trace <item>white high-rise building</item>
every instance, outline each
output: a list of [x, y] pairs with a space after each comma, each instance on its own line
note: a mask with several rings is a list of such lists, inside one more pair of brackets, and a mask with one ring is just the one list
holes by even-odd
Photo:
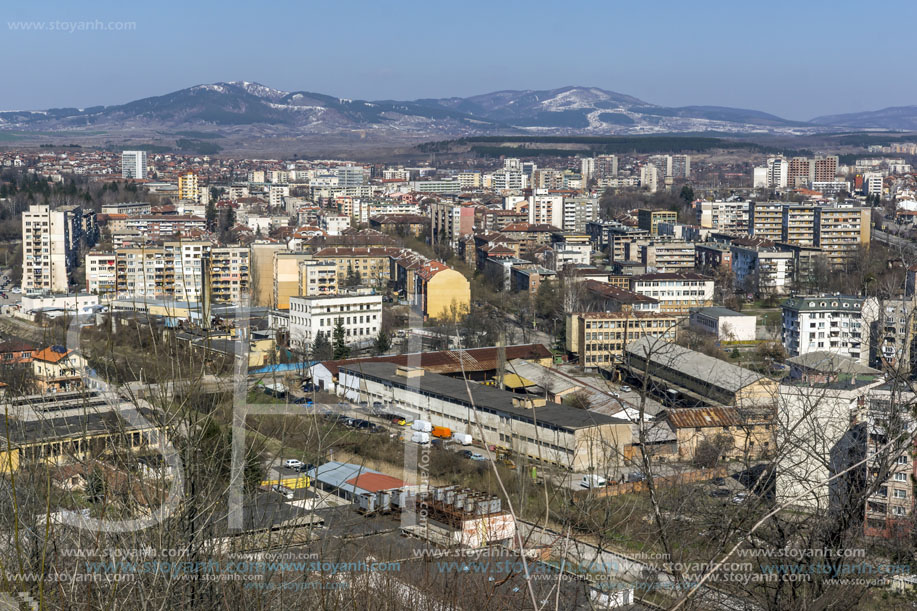
[[787, 187], [789, 165], [785, 158], [779, 157], [776, 157], [767, 159], [767, 186], [770, 188], [783, 188]]
[[122, 178], [131, 179], [147, 179], [147, 155], [146, 151], [123, 151], [121, 160], [122, 168]]
[[586, 158], [582, 158], [580, 166], [582, 179], [584, 183], [589, 181], [593, 177], [595, 173], [595, 166], [596, 168], [595, 158], [588, 157]]
[[22, 291], [27, 292], [67, 293], [69, 284], [68, 272], [75, 262], [75, 250], [82, 224], [82, 212], [80, 208], [70, 208], [62, 210], [53, 210], [47, 205], [32, 205], [22, 216], [23, 260], [22, 283]]
[[881, 195], [883, 190], [883, 176], [879, 173], [866, 173], [863, 177], [863, 195]]
[[789, 356], [797, 356], [811, 352], [824, 351], [849, 358], [868, 366], [870, 357], [870, 324], [878, 319], [878, 302], [873, 298], [866, 299], [836, 295], [815, 296], [799, 296], [788, 299], [782, 305], [783, 320], [782, 331], [783, 344]]
[[655, 165], [647, 163], [640, 168], [640, 181], [641, 187], [645, 187], [651, 192], [656, 192], [658, 184], [658, 171]]

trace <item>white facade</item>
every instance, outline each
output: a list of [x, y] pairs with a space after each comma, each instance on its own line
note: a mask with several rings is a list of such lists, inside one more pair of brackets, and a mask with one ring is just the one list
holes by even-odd
[[787, 188], [789, 164], [784, 158], [777, 157], [767, 159], [767, 187], [772, 188]]
[[690, 316], [690, 327], [699, 331], [711, 334], [723, 341], [754, 341], [756, 337], [756, 317], [752, 315], [744, 315], [721, 307], [713, 307], [709, 308], [701, 308], [692, 312]]
[[147, 179], [147, 155], [146, 151], [123, 151], [121, 156], [122, 172], [122, 178], [131, 179]]
[[792, 282], [793, 262], [793, 253], [788, 251], [781, 251], [771, 248], [756, 248], [733, 245], [731, 249], [732, 257], [732, 269], [735, 277], [734, 284], [737, 289], [754, 293], [782, 295], [788, 293]]
[[874, 298], [863, 299], [831, 295], [826, 296], [796, 297], [787, 300], [783, 305], [783, 321], [782, 334], [783, 344], [789, 356], [797, 356], [815, 351], [827, 351], [848, 357], [864, 365], [869, 365], [870, 349], [870, 325], [878, 317], [878, 304]]
[[80, 208], [64, 210], [51, 210], [48, 205], [31, 205], [29, 209], [22, 214], [23, 257], [22, 290], [26, 292], [33, 291], [64, 293], [68, 291], [68, 272], [73, 263], [75, 235], [81, 222], [81, 212]]
[[879, 173], [866, 173], [863, 177], [863, 195], [881, 195], [883, 191], [883, 176]]
[[329, 235], [341, 235], [345, 229], [350, 228], [351, 222], [351, 217], [344, 215], [324, 214], [319, 217], [319, 227]]
[[564, 199], [562, 195], [549, 195], [545, 189], [537, 189], [534, 195], [528, 198], [529, 209], [528, 222], [532, 224], [547, 224], [559, 228], [563, 228], [564, 212]]
[[656, 192], [658, 185], [658, 171], [655, 165], [651, 164], [646, 164], [640, 168], [640, 186], [647, 189], [651, 192]]
[[333, 339], [333, 332], [338, 320], [343, 324], [347, 343], [352, 344], [362, 341], [373, 340], [379, 332], [382, 315], [382, 296], [377, 294], [366, 295], [344, 295], [308, 297], [298, 296], [290, 298], [289, 322], [290, 340], [293, 346], [305, 348], [312, 344], [319, 333], [323, 333], [330, 343]]

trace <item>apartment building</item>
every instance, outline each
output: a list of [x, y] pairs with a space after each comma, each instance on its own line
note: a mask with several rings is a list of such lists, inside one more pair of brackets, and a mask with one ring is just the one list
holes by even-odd
[[121, 155], [122, 178], [127, 179], [147, 179], [147, 151], [123, 151]]
[[677, 212], [669, 210], [660, 210], [640, 209], [638, 212], [638, 227], [653, 236], [658, 235], [658, 227], [659, 223], [677, 223]]
[[336, 236], [341, 235], [345, 230], [350, 228], [351, 224], [351, 216], [342, 214], [321, 213], [318, 218], [319, 226], [327, 235]]
[[482, 176], [480, 172], [459, 172], [455, 177], [459, 184], [462, 190], [473, 189], [480, 189], [482, 186]]
[[724, 266], [731, 269], [732, 263], [732, 254], [730, 246], [723, 244], [711, 242], [707, 243], [695, 243], [695, 267], [699, 270], [711, 270]]
[[783, 216], [785, 203], [777, 202], [752, 202], [749, 207], [749, 235], [755, 238], [759, 238], [774, 241], [778, 241], [782, 240], [783, 234]]
[[86, 254], [84, 263], [86, 282], [86, 289], [89, 293], [101, 295], [117, 292], [116, 257], [115, 252], [90, 252]]
[[851, 359], [863, 365], [868, 365], [870, 358], [870, 327], [878, 317], [878, 302], [873, 298], [863, 298], [835, 295], [793, 297], [782, 303], [782, 342], [789, 356], [797, 356], [816, 351], [828, 351]]
[[869, 245], [871, 240], [871, 210], [867, 208], [821, 207], [817, 209], [815, 235], [815, 244], [821, 248], [831, 265], [835, 267], [841, 267], [851, 260], [859, 256], [861, 247]]
[[862, 185], [862, 194], [869, 196], [881, 196], [884, 188], [883, 177], [881, 173], [873, 172], [863, 174]]
[[384, 287], [391, 278], [390, 261], [390, 256], [397, 256], [402, 250], [394, 247], [328, 247], [315, 252], [312, 258], [316, 260], [334, 263], [336, 267], [339, 285], [344, 285], [347, 281], [348, 276], [353, 276], [359, 272], [362, 284]]
[[680, 318], [670, 314], [626, 312], [575, 312], [566, 314], [566, 351], [577, 358], [579, 364], [588, 370], [598, 368], [609, 368], [622, 361], [625, 345], [630, 342], [646, 336], [666, 339], [674, 342]]
[[767, 159], [766, 183], [766, 187], [775, 189], [786, 188], [788, 184], [788, 163], [783, 157], [775, 157]]
[[870, 324], [870, 364], [874, 367], [897, 369], [902, 375], [910, 375], [914, 369], [915, 361], [915, 338], [917, 338], [917, 302], [912, 298], [907, 299], [885, 299], [878, 302], [877, 319]]
[[615, 179], [618, 175], [618, 158], [614, 155], [600, 155], [595, 157], [593, 165], [593, 175], [597, 180], [606, 179]]
[[29, 292], [64, 293], [68, 291], [69, 283], [68, 275], [75, 264], [78, 244], [82, 231], [82, 210], [77, 207], [64, 207], [52, 210], [49, 205], [33, 204], [22, 215], [22, 246], [23, 252], [22, 291]]
[[129, 217], [109, 220], [109, 226], [112, 231], [129, 230], [134, 230], [146, 236], [149, 240], [154, 241], [180, 235], [190, 235], [193, 230], [206, 231], [206, 218], [190, 215], [142, 215], [134, 217]]
[[192, 171], [180, 173], [178, 180], [178, 198], [181, 200], [190, 200], [200, 204], [201, 196], [198, 175]]
[[212, 299], [217, 302], [236, 303], [241, 303], [243, 296], [250, 291], [250, 251], [249, 247], [233, 246], [224, 247], [211, 247], [209, 254], [210, 260], [210, 282]]
[[[867, 485], [875, 486], [875, 492], [867, 498], [865, 506], [864, 535], [872, 537], [880, 537], [890, 539], [910, 537], [913, 530], [913, 521], [915, 502], [913, 481], [917, 476], [917, 464], [913, 457], [913, 435], [916, 428], [913, 413], [917, 400], [913, 392], [892, 384], [886, 384], [871, 390], [867, 398], [867, 410], [865, 420], [867, 436], [864, 450], [868, 461], [866, 471]], [[896, 435], [902, 436], [902, 443], [890, 443]]]
[[[117, 249], [114, 254], [115, 291], [121, 295], [171, 298], [181, 301], [196, 301], [200, 300], [204, 280], [202, 260], [206, 256], [210, 261], [210, 279], [211, 295], [214, 301], [239, 303], [250, 287], [250, 253], [248, 247], [233, 246], [217, 248], [208, 242], [167, 242], [160, 246], [137, 247]], [[91, 253], [87, 256], [87, 269], [94, 265], [97, 269], [91, 280], [87, 271], [87, 282], [96, 287], [96, 292], [102, 292], [105, 274], [109, 273], [110, 261], [105, 254]]]
[[542, 224], [551, 225], [558, 228], [562, 228], [564, 216], [564, 197], [561, 195], [548, 193], [546, 189], [536, 189], [535, 193], [528, 198], [528, 223], [533, 224]]
[[793, 506], [824, 513], [846, 501], [846, 477], [831, 478], [851, 465], [865, 441], [862, 431], [866, 410], [867, 399], [873, 389], [883, 383], [880, 372], [829, 352], [816, 352], [789, 359], [790, 373], [780, 381], [776, 433], [778, 447], [783, 448], [778, 457], [775, 494], [778, 502], [788, 502]]
[[703, 228], [715, 229], [721, 232], [743, 234], [748, 233], [749, 221], [749, 212], [750, 202], [743, 200], [728, 200], [726, 201], [701, 201], [694, 204], [698, 224]]
[[812, 183], [827, 183], [836, 181], [839, 160], [838, 156], [816, 156], [813, 161], [812, 178]]
[[630, 290], [638, 294], [658, 300], [661, 313], [687, 315], [692, 308], [713, 306], [713, 300], [714, 282], [712, 278], [693, 272], [672, 272], [668, 273], [650, 273], [632, 277]]
[[781, 241], [802, 245], [816, 245], [816, 231], [818, 211], [820, 207], [815, 205], [788, 205], [783, 208]]
[[335, 326], [340, 322], [344, 329], [346, 343], [353, 344], [372, 341], [378, 335], [382, 317], [382, 296], [378, 294], [354, 294], [345, 295], [303, 296], [294, 296], [290, 298], [289, 319], [289, 329], [291, 345], [306, 350], [315, 340], [319, 333], [323, 334], [331, 342]]
[[690, 155], [674, 155], [670, 157], [671, 161], [669, 166], [670, 172], [667, 176], [670, 176], [675, 179], [686, 179], [690, 178], [691, 172], [691, 159]]
[[428, 212], [431, 218], [431, 226], [432, 238], [434, 242], [451, 244], [454, 248], [461, 237], [473, 233], [474, 225], [474, 208], [448, 202], [435, 202], [429, 205]]
[[647, 271], [664, 272], [672, 272], [694, 270], [696, 254], [694, 243], [681, 240], [655, 240], [639, 246], [639, 255], [641, 263], [646, 267]]
[[731, 246], [732, 269], [734, 274], [734, 285], [737, 289], [758, 295], [781, 295], [790, 292], [794, 275], [793, 265], [794, 257], [792, 252], [779, 249], [771, 243], [743, 244], [736, 240]]
[[337, 264], [329, 260], [306, 260], [299, 263], [299, 296], [311, 297], [337, 294], [339, 289]]
[[599, 218], [599, 202], [598, 198], [592, 197], [563, 197], [563, 213], [560, 228], [567, 231], [585, 232], [587, 224]]

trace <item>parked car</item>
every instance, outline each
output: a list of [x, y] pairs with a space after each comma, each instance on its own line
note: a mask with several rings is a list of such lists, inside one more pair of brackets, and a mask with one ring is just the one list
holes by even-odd
[[287, 459], [283, 461], [283, 466], [288, 469], [299, 470], [304, 464], [303, 462], [297, 459]]
[[722, 498], [730, 496], [731, 493], [729, 489], [725, 488], [715, 488], [709, 492], [709, 496], [716, 498]]
[[19, 294], [22, 292], [20, 287], [14, 287], [11, 289], [14, 294]]
[[302, 473], [308, 472], [314, 469], [315, 469], [315, 465], [311, 463], [304, 463], [298, 468], [296, 470]]
[[636, 482], [643, 481], [646, 479], [644, 474], [641, 472], [632, 472], [627, 475], [627, 482]]
[[280, 484], [276, 484], [272, 486], [272, 491], [281, 494], [285, 499], [289, 500], [294, 498], [294, 491], [288, 487], [284, 486]]
[[487, 459], [485, 456], [479, 453], [475, 452], [468, 451], [469, 455], [466, 457], [473, 461], [486, 461]]
[[631, 392], [632, 390], [632, 388], [628, 385], [622, 385], [619, 389], [623, 392]]

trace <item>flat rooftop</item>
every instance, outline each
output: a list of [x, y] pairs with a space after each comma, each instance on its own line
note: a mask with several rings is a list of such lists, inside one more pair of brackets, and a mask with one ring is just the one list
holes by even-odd
[[630, 424], [626, 420], [615, 418], [602, 414], [550, 402], [541, 407], [527, 408], [515, 407], [513, 399], [526, 398], [509, 392], [471, 382], [446, 376], [428, 373], [418, 377], [408, 378], [396, 374], [397, 365], [390, 363], [375, 363], [370, 362], [349, 366], [341, 366], [340, 370], [361, 377], [368, 377], [387, 384], [394, 385], [479, 410], [510, 415], [516, 420], [535, 421], [562, 429], [570, 430], [610, 424]]

